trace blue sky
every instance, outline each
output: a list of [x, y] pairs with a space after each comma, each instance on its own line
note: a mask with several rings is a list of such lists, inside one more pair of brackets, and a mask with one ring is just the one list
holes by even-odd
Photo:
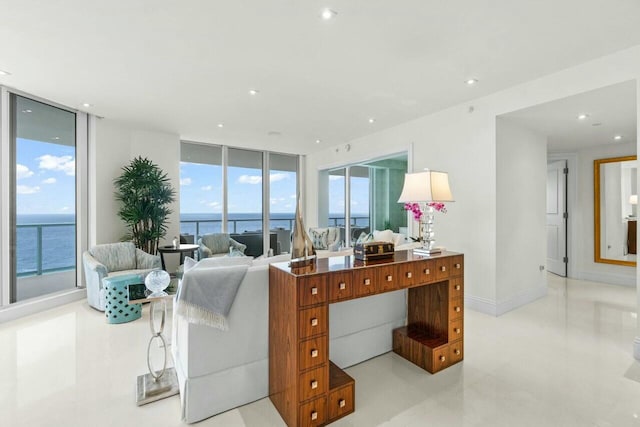
[[[181, 213], [220, 213], [222, 208], [222, 168], [218, 166], [181, 162], [180, 167], [180, 193]], [[262, 213], [262, 181], [261, 170], [248, 168], [230, 167], [228, 171], [229, 193], [229, 213]], [[270, 209], [272, 213], [294, 213], [296, 201], [296, 174], [292, 172], [272, 170], [270, 174], [271, 191]], [[368, 213], [368, 178], [354, 178], [352, 184], [352, 213]], [[330, 180], [330, 212], [335, 213], [344, 212], [343, 190], [344, 178]]]
[[75, 214], [75, 147], [18, 138], [16, 154], [16, 195], [17, 199], [16, 208], [18, 214]]

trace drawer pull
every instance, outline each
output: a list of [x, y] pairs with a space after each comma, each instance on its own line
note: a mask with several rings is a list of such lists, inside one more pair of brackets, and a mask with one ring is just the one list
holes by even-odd
[[311, 290], [311, 295], [316, 295], [318, 294], [318, 290], [317, 287], [312, 287]]
[[457, 306], [454, 308], [455, 312], [459, 312], [461, 311], [461, 307]]
[[311, 420], [313, 421], [317, 420], [318, 416], [318, 415], [317, 411], [312, 411], [311, 414]]
[[364, 285], [366, 286], [370, 285], [371, 282], [370, 279], [366, 278], [368, 279], [364, 279]]
[[314, 327], [318, 325], [318, 319], [316, 318], [312, 318], [310, 322], [311, 326]]
[[317, 349], [312, 349], [311, 352], [311, 357], [314, 358], [318, 357], [318, 353], [319, 354]]
[[459, 285], [455, 285], [455, 290], [457, 291], [461, 290], [461, 286]]
[[340, 399], [338, 403], [340, 408], [342, 408], [346, 406], [346, 402], [345, 399]]
[[340, 282], [339, 285], [339, 289], [341, 290], [345, 290], [346, 288], [346, 283], [344, 282]]
[[443, 273], [444, 272], [446, 271], [446, 266], [441, 266], [440, 269]]
[[459, 334], [461, 333], [461, 329], [459, 328], [455, 328], [454, 331], [455, 333]]
[[310, 384], [311, 389], [316, 389], [318, 388], [318, 384], [317, 380], [312, 380]]
[[392, 275], [387, 275], [386, 278], [387, 282], [391, 282], [393, 280]]
[[456, 269], [460, 269], [461, 268], [461, 264], [460, 263], [456, 263], [455, 266]]
[[406, 272], [406, 278], [412, 278], [412, 272]]
[[439, 358], [439, 359], [441, 362], [445, 362], [446, 358], [444, 355], [441, 355]]
[[425, 270], [424, 268], [424, 274], [429, 275], [430, 273], [430, 269], [426, 268]]
[[455, 349], [454, 352], [456, 355], [460, 355], [461, 353], [462, 352], [458, 349]]

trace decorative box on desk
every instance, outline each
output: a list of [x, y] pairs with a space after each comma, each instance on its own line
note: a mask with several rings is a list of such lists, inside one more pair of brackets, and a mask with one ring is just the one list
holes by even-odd
[[407, 326], [393, 330], [393, 350], [401, 356], [432, 373], [463, 360], [463, 254], [444, 252], [436, 256], [424, 257], [415, 255], [410, 251], [399, 251], [391, 258], [364, 263], [351, 257], [344, 257], [344, 264], [329, 264], [328, 259], [318, 259], [313, 269], [292, 270], [287, 263], [271, 263], [269, 271], [269, 397], [288, 426], [320, 426], [328, 424], [355, 411], [355, 381], [341, 369], [329, 360], [329, 304], [408, 288], [408, 307]]
[[366, 261], [374, 259], [393, 258], [394, 254], [394, 244], [386, 242], [366, 242], [364, 243], [356, 243], [354, 247], [354, 256], [356, 260]]

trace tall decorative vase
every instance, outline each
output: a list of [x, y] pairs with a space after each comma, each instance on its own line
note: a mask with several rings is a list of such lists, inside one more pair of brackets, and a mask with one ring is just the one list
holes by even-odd
[[303, 222], [301, 204], [300, 198], [298, 198], [295, 219], [291, 248], [291, 267], [301, 267], [309, 265], [315, 262], [316, 254], [311, 240], [307, 233]]

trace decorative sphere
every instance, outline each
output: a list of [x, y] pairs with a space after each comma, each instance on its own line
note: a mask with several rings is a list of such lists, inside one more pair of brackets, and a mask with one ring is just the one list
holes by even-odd
[[153, 270], [146, 276], [145, 281], [145, 285], [147, 289], [154, 293], [162, 292], [163, 290], [167, 288], [170, 283], [170, 275], [166, 271], [162, 270]]

